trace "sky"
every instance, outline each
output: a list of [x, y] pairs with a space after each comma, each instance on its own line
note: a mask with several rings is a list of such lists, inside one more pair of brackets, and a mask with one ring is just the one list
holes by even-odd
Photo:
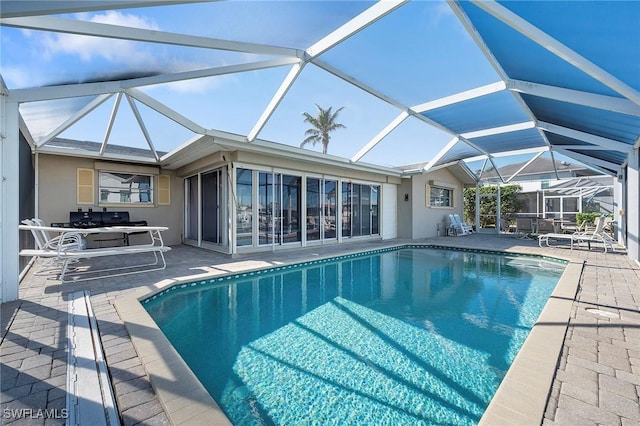
[[[405, 5], [321, 55], [320, 59], [403, 104], [411, 106], [498, 81], [499, 77], [448, 6], [444, 1], [416, 1]], [[0, 71], [9, 89], [90, 81], [130, 73], [139, 75], [190, 70], [243, 63], [272, 58], [267, 56], [104, 39], [1, 27]], [[305, 49], [371, 5], [363, 1], [230, 1], [65, 15], [61, 17], [187, 34]], [[309, 63], [260, 133], [258, 138], [299, 147], [308, 126], [303, 120], [303, 112], [316, 113], [316, 106], [343, 108], [337, 120], [347, 127], [332, 134], [329, 153], [350, 159], [402, 111]], [[289, 71], [290, 65], [275, 68], [141, 88], [144, 92], [204, 127], [245, 135], [249, 133]], [[451, 136], [411, 116], [363, 158], [364, 162], [392, 166], [429, 162], [447, 143]], [[45, 135], [91, 98], [54, 103], [46, 102], [22, 105], [21, 110], [27, 123], [41, 123], [33, 129], [36, 137]], [[137, 103], [157, 150], [168, 151], [184, 143], [193, 134], [143, 105]], [[114, 96], [59, 137], [102, 142], [106, 134], [108, 119], [114, 106]], [[147, 144], [127, 102], [122, 99], [108, 143], [145, 148]], [[321, 146], [309, 147], [321, 152]]]

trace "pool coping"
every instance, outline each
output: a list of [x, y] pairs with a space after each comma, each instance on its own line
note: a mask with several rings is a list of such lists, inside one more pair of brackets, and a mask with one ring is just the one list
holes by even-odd
[[[238, 275], [307, 263], [312, 264], [334, 259], [353, 257], [367, 253], [383, 252], [405, 248], [432, 248], [534, 257], [568, 262], [566, 268], [532, 330], [517, 355], [481, 419], [479, 425], [541, 424], [568, 325], [571, 309], [585, 262], [572, 262], [570, 258], [506, 251], [440, 246], [436, 244], [398, 243], [379, 249], [349, 252], [338, 255], [330, 255], [307, 261], [282, 262], [278, 265], [263, 266], [219, 275], [200, 276], [197, 280], [203, 280]], [[153, 389], [171, 424], [231, 425], [232, 424], [155, 322], [143, 307], [142, 301], [160, 293], [171, 287], [193, 281], [193, 277], [160, 280], [149, 288], [138, 290], [114, 301], [114, 306], [123, 321]]]

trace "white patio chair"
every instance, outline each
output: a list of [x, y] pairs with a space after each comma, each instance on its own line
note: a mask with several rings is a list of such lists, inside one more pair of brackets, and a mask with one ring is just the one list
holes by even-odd
[[[66, 233], [62, 239], [58, 236], [53, 236], [45, 229], [39, 229], [45, 227], [44, 220], [37, 218], [21, 220], [21, 224], [28, 225], [34, 239], [36, 247], [42, 253], [63, 251], [64, 250], [81, 250], [86, 247], [86, 243], [81, 234]], [[35, 275], [43, 275], [57, 272], [62, 268], [62, 263], [59, 258], [50, 256], [35, 256], [35, 261], [41, 265], [41, 269]]]
[[454, 218], [457, 223], [461, 226], [464, 232], [464, 233], [468, 234], [473, 233], [473, 227], [474, 226], [469, 223], [462, 221], [461, 217], [457, 214], [453, 214]]
[[591, 247], [591, 242], [603, 243], [605, 254], [608, 250], [615, 251], [614, 245], [615, 241], [605, 230], [606, 218], [602, 216], [595, 218], [595, 229], [581, 232], [574, 233], [574, 238], [577, 242], [579, 246], [582, 241], [588, 243], [589, 250]]

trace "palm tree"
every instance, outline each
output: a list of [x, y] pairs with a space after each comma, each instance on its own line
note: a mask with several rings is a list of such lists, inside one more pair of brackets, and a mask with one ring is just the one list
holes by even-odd
[[347, 128], [343, 125], [335, 121], [339, 113], [344, 107], [341, 107], [332, 114], [332, 107], [325, 109], [316, 104], [318, 111], [317, 117], [306, 112], [302, 114], [305, 117], [304, 122], [311, 124], [312, 127], [308, 129], [304, 134], [308, 136], [300, 145], [301, 148], [308, 143], [311, 143], [315, 146], [319, 141], [323, 146], [323, 154], [327, 154], [328, 145], [330, 141], [330, 137], [329, 133], [340, 128]]

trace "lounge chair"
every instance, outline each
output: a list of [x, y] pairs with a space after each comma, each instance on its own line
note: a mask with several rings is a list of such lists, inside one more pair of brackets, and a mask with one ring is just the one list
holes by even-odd
[[538, 236], [540, 248], [544, 242], [548, 246], [550, 247], [549, 240], [570, 240], [571, 248], [573, 249], [574, 242], [579, 246], [581, 242], [586, 242], [590, 250], [592, 242], [603, 244], [605, 254], [608, 250], [615, 251], [614, 245], [615, 241], [604, 231], [605, 223], [605, 217], [598, 217], [595, 221], [595, 229], [587, 231], [581, 231], [571, 234], [563, 234], [551, 233]]
[[45, 225], [44, 220], [37, 218], [21, 220], [21, 223], [30, 230], [35, 242], [36, 250], [32, 250], [34, 261], [40, 265], [40, 269], [36, 273], [36, 275], [45, 275], [53, 273], [58, 273], [61, 269], [64, 262], [56, 256], [49, 255], [52, 253], [56, 253], [60, 250], [65, 251], [81, 250], [86, 247], [86, 241], [81, 234], [71, 233], [66, 233], [56, 236], [52, 236]]
[[65, 233], [62, 235], [52, 236], [42, 219], [36, 218], [31, 219], [26, 219], [20, 222], [23, 224], [31, 227], [30, 230], [34, 238], [36, 246], [39, 250], [56, 250], [60, 247], [63, 246], [66, 250], [75, 248], [81, 250], [84, 246], [84, 240], [81, 234], [77, 233]]
[[605, 254], [608, 250], [615, 251], [614, 245], [615, 241], [610, 235], [605, 232], [606, 218], [602, 216], [595, 218], [595, 229], [591, 231], [580, 232], [575, 235], [578, 245], [583, 242], [587, 242], [590, 249], [592, 242], [603, 243]]
[[[57, 274], [59, 272], [61, 283], [81, 281], [91, 279], [118, 276], [160, 270], [166, 267], [164, 253], [170, 250], [170, 247], [165, 246], [160, 233], [168, 228], [164, 227], [125, 227], [121, 226], [83, 229], [53, 228], [30, 224], [19, 225], [19, 229], [31, 231], [36, 241], [38, 249], [24, 249], [19, 252], [20, 256], [33, 257], [50, 260], [53, 265], [57, 265]], [[150, 238], [149, 243], [129, 246], [89, 249], [76, 241], [81, 241], [84, 235], [90, 234], [115, 233], [130, 233], [147, 232]], [[89, 268], [69, 268], [70, 264], [81, 261], [101, 257], [139, 254], [152, 253], [154, 260], [149, 263], [137, 263], [99, 269]], [[43, 232], [60, 232], [60, 236], [44, 241]], [[57, 237], [58, 245], [52, 243]], [[73, 244], [65, 242], [75, 240]], [[74, 278], [69, 279], [69, 274]]]

